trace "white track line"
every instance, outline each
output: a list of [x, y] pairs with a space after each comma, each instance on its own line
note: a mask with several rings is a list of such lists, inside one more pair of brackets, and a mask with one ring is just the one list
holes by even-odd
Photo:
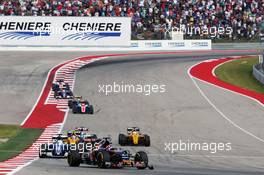
[[[234, 122], [228, 117], [219, 109], [214, 104], [205, 94], [201, 89], [195, 80], [196, 79], [202, 82], [204, 82], [210, 85], [212, 85], [212, 84], [205, 81], [199, 79], [193, 76], [192, 76], [190, 72], [192, 68], [199, 64], [201, 63], [199, 63], [194, 65], [188, 69], [188, 74], [190, 78], [199, 92], [210, 105], [220, 114], [220, 116], [226, 120], [232, 125], [244, 133], [250, 136], [263, 143], [264, 143], [264, 139], [261, 138], [255, 135], [249, 131], [241, 127], [237, 124]], [[234, 91], [228, 90], [229, 91], [233, 92]], [[242, 94], [236, 93], [240, 95]], [[226, 88], [221, 87], [224, 89]], [[216, 87], [218, 87], [217, 85]], [[251, 99], [253, 99], [252, 97]], [[256, 102], [256, 99], [255, 100]]]

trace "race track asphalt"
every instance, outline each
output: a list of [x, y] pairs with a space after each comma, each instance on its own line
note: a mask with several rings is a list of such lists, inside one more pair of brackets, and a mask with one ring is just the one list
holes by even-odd
[[[64, 126], [64, 131], [79, 126], [85, 126], [100, 136], [111, 135], [116, 146], [118, 133], [125, 131], [128, 126], [139, 126], [143, 132], [149, 134], [151, 138], [151, 147], [125, 147], [132, 151], [145, 150], [149, 155], [150, 162], [156, 169], [139, 171], [132, 168], [116, 169], [98, 169], [83, 165], [78, 168], [68, 167], [66, 159], [44, 159], [38, 160], [16, 173], [20, 175], [51, 174], [108, 174], [177, 174], [181, 175], [188, 174], [263, 174], [264, 158], [263, 143], [235, 127], [226, 120], [206, 101], [192, 81], [187, 72], [190, 67], [201, 60], [220, 57], [224, 54], [200, 56], [196, 54], [184, 55], [161, 55], [118, 57], [96, 62], [82, 68], [77, 73], [74, 91], [75, 95], [81, 95], [89, 100], [95, 107], [96, 114], [92, 115], [73, 115], [70, 111]], [[263, 128], [263, 107], [249, 99], [204, 83], [197, 80], [198, 85], [218, 109], [241, 127], [262, 138], [264, 137]], [[70, 59], [75, 54], [69, 55], [57, 54], [58, 59], [54, 60], [49, 52], [50, 57], [42, 56], [47, 58], [47, 63], [43, 63], [39, 59], [32, 63], [28, 57], [29, 64], [23, 61], [28, 69], [24, 72], [27, 77], [33, 66], [41, 65], [35, 78], [29, 78], [31, 85], [24, 83], [35, 95], [26, 103], [21, 96], [21, 102], [16, 110], [20, 113], [25, 108], [25, 113], [30, 110], [29, 106], [34, 104], [37, 95], [36, 91], [40, 91], [40, 87], [49, 68], [66, 58]], [[132, 84], [166, 84], [166, 92], [147, 95], [133, 93], [121, 93], [105, 95], [99, 92], [99, 85], [108, 84], [113, 84], [113, 82]], [[213, 153], [207, 151], [177, 151], [172, 154], [165, 150], [165, 143], [179, 143], [181, 139], [182, 142], [207, 143], [231, 143], [232, 150]], [[19, 121], [13, 113], [9, 111], [9, 116], [13, 116], [14, 123]], [[17, 80], [23, 84], [22, 69]], [[13, 89], [19, 91], [25, 87], [19, 85], [18, 89]], [[1, 113], [0, 122], [5, 121]], [[12, 87], [12, 81], [5, 85]], [[26, 91], [25, 96], [32, 93]], [[77, 53], [84, 56], [84, 53]], [[21, 116], [20, 120], [26, 116]]]

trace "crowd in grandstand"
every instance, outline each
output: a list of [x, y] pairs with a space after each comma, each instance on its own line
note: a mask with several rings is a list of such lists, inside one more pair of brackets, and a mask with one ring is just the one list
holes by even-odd
[[[0, 15], [42, 16], [126, 16], [132, 17], [132, 37], [139, 39], [143, 38], [148, 39], [164, 39], [168, 36], [166, 31], [171, 28], [180, 26], [191, 27], [209, 28], [216, 27], [231, 27], [233, 31], [232, 35], [219, 35], [215, 38], [246, 39], [252, 39], [257, 36], [259, 25], [264, 19], [264, 0], [0, 0]], [[188, 33], [185, 37], [200, 37], [204, 38], [212, 36], [206, 34], [202, 35], [201, 33], [197, 34]]]

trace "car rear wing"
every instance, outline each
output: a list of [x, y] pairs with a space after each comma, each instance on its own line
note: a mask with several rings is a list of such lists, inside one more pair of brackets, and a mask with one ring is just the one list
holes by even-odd
[[129, 134], [135, 131], [138, 132], [140, 132], [140, 128], [138, 127], [128, 127], [127, 130], [128, 135]]
[[68, 137], [64, 135], [60, 134], [57, 135], [52, 137], [53, 140], [56, 140], [54, 139], [58, 140], [58, 139], [62, 140], [66, 140]]

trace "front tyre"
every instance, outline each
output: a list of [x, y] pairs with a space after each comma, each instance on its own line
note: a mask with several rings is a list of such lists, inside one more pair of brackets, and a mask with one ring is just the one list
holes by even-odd
[[75, 114], [79, 111], [76, 110], [78, 110], [76, 106], [73, 106], [72, 110], [73, 114]]
[[41, 145], [39, 149], [39, 158], [46, 158], [47, 157], [46, 150], [48, 146], [47, 144], [41, 144]]
[[81, 157], [79, 152], [77, 151], [69, 151], [67, 159], [69, 166], [74, 167], [78, 167], [80, 165], [81, 161]]
[[148, 158], [147, 154], [143, 151], [140, 151], [135, 154], [134, 163], [137, 169], [146, 169], [148, 166]]
[[68, 106], [71, 110], [73, 106], [73, 100], [68, 100]]
[[94, 114], [94, 109], [93, 105], [90, 105], [90, 114]]
[[147, 147], [151, 146], [150, 145], [150, 136], [146, 135], [145, 136], [144, 141], [144, 145]]
[[97, 155], [97, 164], [99, 168], [109, 168], [110, 166], [110, 154], [106, 151], [99, 151]]

